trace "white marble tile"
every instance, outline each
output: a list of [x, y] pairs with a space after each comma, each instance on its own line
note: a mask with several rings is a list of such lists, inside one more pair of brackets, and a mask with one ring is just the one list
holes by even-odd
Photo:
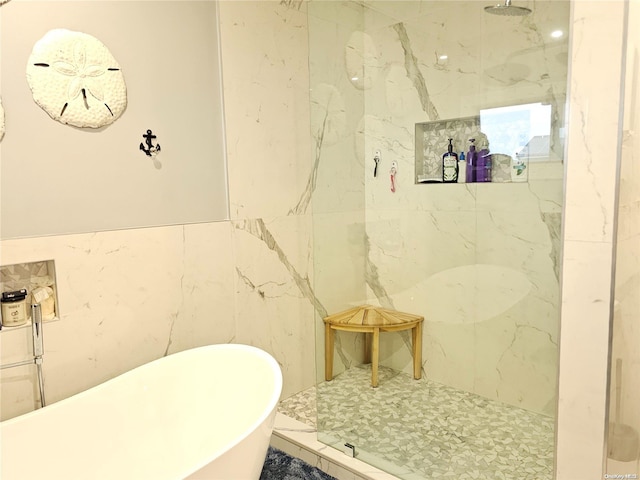
[[298, 207], [297, 213], [308, 213], [311, 188], [308, 182], [312, 177], [312, 164], [308, 157], [311, 150], [309, 138], [309, 102], [308, 59], [306, 7], [303, 2], [220, 2], [220, 13], [223, 74], [231, 219], [283, 215]]
[[[572, 2], [572, 40], [566, 180], [566, 201], [563, 245], [562, 312], [560, 354], [557, 457], [556, 479], [568, 480], [578, 477], [588, 480], [601, 478], [603, 461], [608, 344], [612, 264], [613, 212], [615, 187], [614, 150], [618, 137], [620, 74], [624, 9], [624, 2]], [[591, 33], [594, 28], [605, 28], [612, 33], [605, 42], [597, 40]], [[599, 69], [593, 70], [594, 61], [599, 63]]]
[[314, 289], [326, 312], [332, 314], [347, 308], [354, 302], [363, 302], [366, 298], [364, 283], [366, 255], [366, 245], [363, 241], [365, 232], [364, 210], [339, 213], [318, 214], [313, 216], [313, 230], [314, 236], [313, 251]]
[[348, 46], [350, 39], [362, 30], [362, 7], [354, 3], [310, 2], [308, 6], [309, 12], [309, 62], [311, 113], [311, 160], [314, 164], [315, 184], [313, 199], [313, 215], [362, 211], [364, 206], [364, 194], [363, 169], [374, 162], [372, 152], [364, 153], [364, 141], [359, 123], [363, 113], [362, 91], [358, 86], [359, 80], [351, 80], [352, 76], [346, 74], [345, 55], [354, 53]]
[[235, 270], [231, 232], [232, 226], [229, 221], [207, 224], [184, 225], [184, 269], [181, 279], [181, 290], [182, 294], [176, 315], [171, 325], [168, 349], [168, 354], [201, 345], [233, 342], [236, 336], [235, 304], [229, 301], [235, 294], [234, 286]]
[[559, 179], [531, 180], [530, 182], [518, 183], [488, 184], [477, 184], [476, 206], [479, 211], [522, 213], [533, 214], [541, 211], [550, 212], [560, 212], [562, 204], [563, 182], [561, 178]]
[[[376, 278], [369, 278], [370, 298], [392, 308], [425, 316], [423, 358], [426, 375], [432, 379], [539, 411], [553, 412], [556, 385], [553, 348], [557, 349], [559, 289], [557, 275], [559, 248], [559, 216], [547, 218], [540, 210], [538, 198], [525, 189], [521, 198], [529, 199], [530, 207], [520, 212], [507, 206], [504, 211], [480, 212], [400, 212], [380, 209], [368, 215], [367, 228], [370, 246], [368, 260], [375, 268]], [[400, 334], [386, 335], [381, 342], [381, 363], [401, 370], [411, 371], [410, 341]], [[528, 384], [515, 374], [508, 381], [500, 378], [500, 362], [504, 362], [504, 355], [517, 357], [524, 369], [535, 373], [537, 380]], [[549, 341], [546, 345], [536, 342], [536, 348], [530, 351], [524, 342], [516, 342], [526, 331]], [[489, 321], [498, 322], [495, 329], [483, 323]], [[445, 247], [449, 255], [435, 254]], [[518, 198], [512, 190], [505, 198]], [[487, 199], [482, 201], [487, 209], [491, 202]], [[475, 372], [468, 365], [479, 365]], [[502, 343], [495, 342], [504, 336]]]
[[475, 365], [476, 377], [475, 391], [489, 398], [495, 398], [506, 403], [551, 416], [555, 416], [558, 360], [558, 342], [553, 340], [551, 334], [535, 326], [518, 323], [518, 318], [506, 316], [499, 319], [475, 325], [476, 337], [477, 361]]
[[564, 480], [573, 478], [596, 479], [600, 477], [604, 447], [604, 422], [605, 410], [609, 325], [611, 258], [611, 244], [565, 241], [563, 267], [563, 289], [559, 384], [557, 463], [557, 478]]
[[388, 296], [393, 296], [393, 307], [416, 313], [421, 314], [427, 304], [436, 293], [428, 288], [436, 286], [427, 284], [431, 276], [444, 270], [475, 262], [475, 213], [463, 211], [444, 212], [440, 211], [397, 211], [384, 209], [374, 211], [367, 215], [367, 231], [369, 246], [368, 261], [376, 267], [377, 281], [386, 291]]
[[[311, 94], [312, 110], [311, 114], [312, 154], [315, 187], [313, 197], [313, 214], [339, 213], [362, 210], [364, 205], [364, 192], [363, 169], [369, 166], [373, 169], [373, 152], [365, 153], [363, 140], [360, 135], [360, 125], [353, 120], [350, 115], [346, 116], [347, 108], [352, 109], [353, 99], [355, 89], [349, 85], [330, 88], [330, 96], [326, 84], [313, 84]], [[338, 124], [343, 125], [339, 135], [333, 135], [331, 129], [337, 129]]]
[[308, 354], [314, 347], [314, 308], [316, 298], [311, 286], [310, 267], [310, 217], [293, 216], [268, 220], [259, 219], [233, 222], [233, 242], [236, 258], [236, 298], [237, 320], [235, 341], [261, 347], [273, 355], [279, 363], [287, 380], [283, 387], [283, 397], [313, 385], [314, 357]]
[[[276, 244], [271, 245], [247, 233], [246, 238], [257, 250], [245, 252], [243, 239], [236, 236], [237, 230], [230, 222], [98, 233], [94, 234], [38, 238], [3, 242], [2, 263], [9, 264], [50, 258], [56, 261], [61, 320], [46, 324], [44, 368], [48, 401], [52, 402], [83, 390], [148, 361], [176, 351], [208, 343], [241, 342], [259, 344], [282, 362], [287, 388], [297, 391], [313, 384], [313, 357], [302, 355], [313, 347], [312, 304], [308, 282], [309, 247], [304, 241], [309, 235], [305, 217], [292, 217], [275, 229]], [[11, 388], [3, 398], [3, 415], [11, 416], [33, 408], [33, 376], [22, 372], [11, 373], [3, 371], [3, 382]], [[2, 331], [3, 357], [12, 361], [29, 351], [30, 342], [27, 328], [17, 332]], [[238, 292], [233, 282], [242, 271], [254, 286], [248, 293], [258, 300], [253, 310], [243, 296], [247, 284]], [[306, 339], [309, 345], [304, 349], [290, 338]], [[236, 298], [240, 298], [239, 319], [236, 323]], [[261, 256], [270, 254], [274, 263], [263, 262]], [[12, 399], [23, 399], [24, 405], [12, 405]]]
[[[170, 327], [178, 309], [178, 299], [182, 297], [180, 280], [183, 270], [183, 230], [181, 226], [153, 229], [128, 230], [93, 234], [49, 237], [4, 241], [2, 247], [2, 262], [6, 264], [26, 262], [36, 258], [56, 260], [56, 267], [60, 320], [46, 324], [44, 328], [46, 350], [43, 369], [45, 373], [48, 401], [54, 401], [68, 396], [164, 354], [169, 344]], [[11, 415], [11, 408], [3, 405], [3, 415]], [[5, 373], [5, 379], [11, 374]]]
[[[615, 178], [616, 174], [615, 161], [618, 143], [621, 62], [619, 56], [610, 52], [621, 52], [623, 39], [623, 2], [581, 2], [575, 3], [572, 33], [574, 46], [573, 50], [568, 129], [565, 239], [580, 241], [612, 241], [613, 230]], [[590, 22], [596, 22], [599, 29], [604, 28], [612, 33], [605, 43], [591, 34]], [[600, 62], [598, 70], [592, 68], [594, 62]]]
[[474, 368], [468, 368], [476, 363], [475, 338], [475, 333], [472, 325], [458, 324], [449, 324], [441, 322], [426, 322], [423, 328], [423, 367], [426, 377], [440, 383], [446, 384], [467, 391], [473, 391], [476, 382]]

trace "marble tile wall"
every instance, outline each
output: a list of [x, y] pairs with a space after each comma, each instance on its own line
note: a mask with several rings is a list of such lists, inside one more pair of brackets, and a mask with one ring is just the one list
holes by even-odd
[[[563, 163], [555, 161], [527, 184], [415, 185], [414, 123], [476, 116], [481, 108], [541, 101], [554, 105], [554, 149], [562, 151], [558, 119], [563, 117], [566, 94], [567, 40], [550, 43], [546, 36], [555, 28], [567, 30], [570, 10], [567, 2], [537, 2], [532, 16], [517, 18], [497, 18], [461, 2], [377, 2], [371, 3], [352, 24], [341, 63], [327, 62], [323, 69], [310, 70], [313, 84], [316, 70], [341, 80], [340, 95], [361, 101], [360, 110], [346, 110], [355, 119], [346, 132], [355, 131], [354, 145], [365, 198], [364, 250], [365, 298], [368, 302], [426, 316], [423, 353], [424, 371], [430, 379], [550, 415], [555, 411], [559, 308], [559, 256]], [[381, 346], [382, 364], [409, 371], [411, 363], [409, 336], [388, 333]], [[338, 368], [356, 362], [349, 351], [339, 349]], [[396, 191], [392, 193], [389, 175], [392, 161], [397, 163]], [[375, 149], [382, 153], [377, 176], [373, 176]], [[325, 25], [328, 34], [340, 29], [340, 22]], [[330, 235], [315, 231], [316, 242]], [[309, 24], [312, 34], [324, 25]], [[445, 52], [449, 58], [443, 64], [437, 57]], [[447, 139], [443, 137], [442, 152], [446, 151]], [[331, 43], [335, 55], [342, 53]], [[453, 32], [450, 25], [462, 26]], [[346, 4], [342, 10], [353, 13]]]
[[[572, 37], [567, 156], [564, 223], [563, 230], [562, 290], [559, 377], [559, 393], [556, 448], [556, 479], [561, 480], [583, 479], [594, 480], [603, 478], [605, 428], [610, 315], [612, 308], [612, 278], [614, 241], [617, 151], [621, 133], [620, 116], [625, 16], [625, 1], [572, 2]], [[593, 33], [594, 29], [610, 31], [606, 42]]]
[[[315, 186], [315, 172], [310, 158], [306, 7], [299, 1], [259, 1], [251, 2], [220, 2], [220, 15], [231, 219], [224, 222], [9, 240], [0, 242], [0, 263], [4, 265], [48, 259], [55, 259], [61, 320], [46, 324], [44, 370], [47, 398], [50, 403], [90, 387], [141, 364], [170, 353], [207, 343], [242, 342], [260, 346], [274, 355], [284, 371], [284, 397], [309, 387], [314, 384], [313, 333], [314, 298], [312, 281], [310, 198]], [[1, 371], [2, 419], [32, 410], [37, 404], [37, 388], [31, 367]], [[25, 356], [31, 341], [27, 329], [3, 330], [0, 338], [3, 363]]]
[[311, 284], [313, 277], [312, 251], [311, 198], [316, 187], [317, 166], [310, 160], [308, 55], [306, 7], [302, 1], [276, 1], [220, 2], [230, 198], [236, 292], [233, 300], [236, 313], [236, 341], [256, 345], [272, 353], [280, 363], [285, 377], [283, 397], [303, 389], [314, 382], [313, 335], [313, 318], [316, 299]]

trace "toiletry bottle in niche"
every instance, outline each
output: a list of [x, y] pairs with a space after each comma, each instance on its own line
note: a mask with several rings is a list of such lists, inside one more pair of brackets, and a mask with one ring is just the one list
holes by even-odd
[[20, 290], [11, 292], [3, 292], [2, 297], [0, 301], [1, 305], [3, 325], [6, 326], [18, 326], [26, 323], [28, 318], [27, 317], [26, 300], [27, 292], [25, 288]]
[[448, 151], [443, 154], [442, 157], [443, 182], [448, 183], [453, 183], [457, 182], [458, 176], [458, 157], [457, 153], [453, 152], [452, 138], [449, 139]]
[[511, 179], [512, 182], [526, 182], [528, 179], [527, 162], [525, 157], [516, 153], [515, 156], [515, 160], [512, 156], [510, 167]]
[[478, 160], [477, 155], [475, 144], [474, 145], [475, 139], [473, 138], [468, 140], [470, 143], [469, 150], [467, 153], [467, 164], [466, 179], [467, 183], [472, 183], [477, 181], [476, 173]]
[[459, 165], [458, 172], [458, 177], [457, 182], [460, 183], [466, 183], [466, 177], [467, 167], [466, 158], [463, 150], [459, 155], [459, 159], [458, 164]]
[[478, 153], [478, 157], [476, 179], [477, 182], [491, 182], [492, 168], [492, 160], [490, 152], [487, 148], [482, 148]]

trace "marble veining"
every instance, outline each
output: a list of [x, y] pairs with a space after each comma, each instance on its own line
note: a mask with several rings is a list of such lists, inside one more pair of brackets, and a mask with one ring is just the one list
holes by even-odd
[[279, 4], [286, 7], [291, 9], [300, 10], [305, 1], [302, 0], [280, 0]]
[[561, 213], [551, 212], [541, 212], [541, 219], [544, 225], [546, 225], [549, 231], [549, 235], [551, 242], [551, 248], [549, 254], [549, 256], [553, 264], [553, 270], [557, 281], [560, 282], [560, 267], [559, 263], [561, 243], [561, 234], [562, 218]]
[[422, 107], [430, 120], [436, 120], [440, 118], [439, 114], [430, 97], [426, 82], [418, 66], [418, 60], [413, 53], [411, 43], [405, 27], [403, 23], [397, 23], [392, 27], [397, 33], [404, 52], [404, 64], [407, 72], [407, 76], [411, 79], [414, 86], [419, 96]]
[[314, 135], [315, 145], [314, 160], [312, 168], [307, 181], [306, 186], [294, 208], [289, 210], [289, 214], [297, 215], [306, 213], [311, 203], [313, 193], [315, 190], [317, 183], [318, 169], [321, 157], [323, 141], [325, 136], [325, 132], [327, 128], [327, 121], [330, 113], [328, 104], [323, 113], [324, 113], [318, 132]]
[[[315, 295], [308, 275], [302, 276], [289, 259], [283, 248], [278, 243], [262, 218], [258, 219], [248, 219], [243, 221], [235, 222], [236, 228], [247, 232], [259, 239], [265, 244], [268, 249], [276, 253], [280, 262], [287, 270], [305, 298], [309, 300], [319, 314], [323, 317], [327, 316], [327, 312], [325, 308]], [[248, 277], [240, 273], [242, 279], [247, 283]], [[249, 282], [250, 286], [254, 285]]]
[[372, 261], [370, 253], [371, 251], [371, 243], [369, 235], [365, 234], [364, 239], [366, 253], [365, 262], [365, 279], [366, 283], [370, 288], [382, 307], [390, 309], [395, 309], [393, 302], [393, 300], [387, 292], [381, 281], [377, 266], [374, 261]]

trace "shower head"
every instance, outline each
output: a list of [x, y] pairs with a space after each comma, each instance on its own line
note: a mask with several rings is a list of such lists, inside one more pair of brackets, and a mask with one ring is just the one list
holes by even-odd
[[529, 14], [532, 12], [529, 8], [523, 7], [515, 6], [511, 4], [511, 0], [505, 0], [504, 5], [487, 6], [484, 9], [487, 13], [504, 16], [524, 16]]

